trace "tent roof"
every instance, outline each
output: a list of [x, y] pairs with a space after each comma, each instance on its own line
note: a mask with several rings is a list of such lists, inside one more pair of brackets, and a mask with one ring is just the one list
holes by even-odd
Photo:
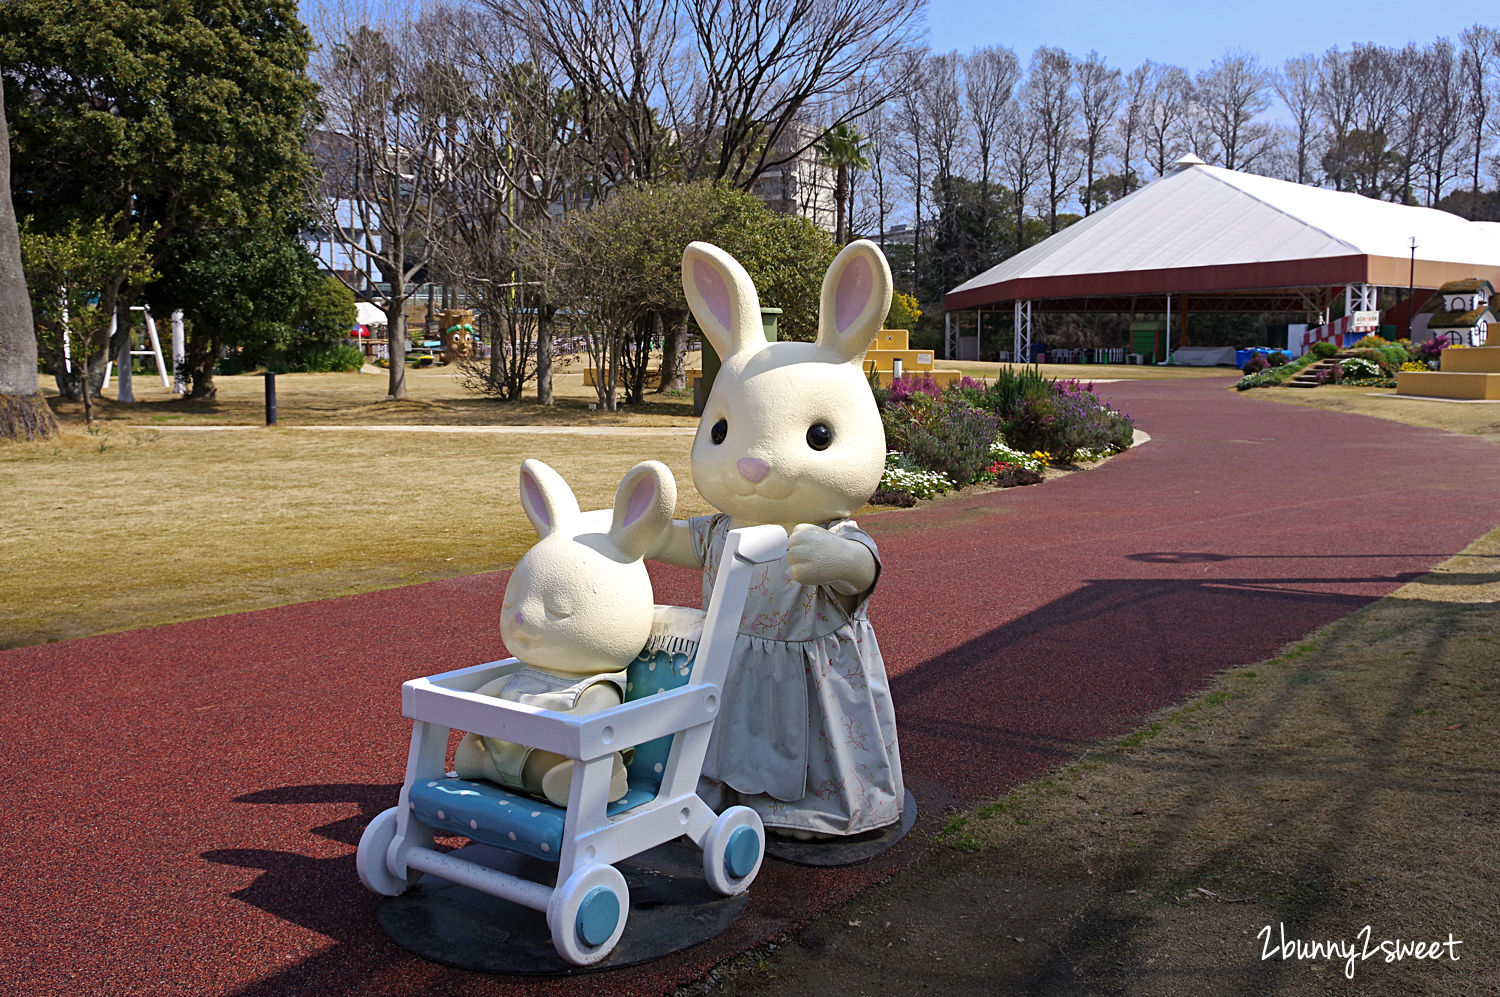
[[388, 322], [386, 312], [372, 303], [364, 301], [356, 302], [357, 314], [356, 320], [359, 324], [368, 325], [384, 325]]
[[947, 309], [975, 308], [1020, 299], [1101, 298], [1188, 293], [1248, 298], [1297, 300], [1287, 290], [1357, 283], [1404, 287], [1411, 278], [1411, 238], [1417, 241], [1414, 282], [1429, 289], [1457, 277], [1500, 278], [1500, 225], [1472, 222], [1443, 211], [1391, 203], [1206, 165], [1188, 156], [1170, 173], [951, 290], [946, 297]]

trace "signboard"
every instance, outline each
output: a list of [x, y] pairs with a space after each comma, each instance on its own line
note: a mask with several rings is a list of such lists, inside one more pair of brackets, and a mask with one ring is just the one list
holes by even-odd
[[1351, 332], [1378, 332], [1380, 328], [1380, 311], [1357, 311], [1352, 314], [1351, 325]]

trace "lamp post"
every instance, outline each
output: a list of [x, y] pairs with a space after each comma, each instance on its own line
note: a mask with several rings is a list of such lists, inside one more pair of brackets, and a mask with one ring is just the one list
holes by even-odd
[[1406, 339], [1410, 340], [1414, 326], [1415, 311], [1414, 292], [1414, 271], [1415, 251], [1418, 245], [1417, 238], [1413, 235], [1410, 239], [1410, 250], [1411, 254], [1410, 261], [1408, 297], [1408, 335]]

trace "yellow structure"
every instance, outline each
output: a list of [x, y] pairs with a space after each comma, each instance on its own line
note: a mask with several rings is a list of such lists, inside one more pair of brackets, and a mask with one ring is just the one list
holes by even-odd
[[935, 368], [935, 353], [930, 350], [914, 350], [909, 348], [909, 334], [907, 330], [882, 329], [865, 355], [863, 364], [866, 375], [875, 375], [882, 386], [888, 386], [893, 379], [895, 361], [900, 359], [904, 376], [929, 374], [941, 388], [957, 381], [961, 376], [961, 371]]
[[1451, 348], [1441, 351], [1441, 371], [1403, 371], [1398, 374], [1397, 394], [1461, 400], [1500, 400], [1500, 345], [1470, 348]]

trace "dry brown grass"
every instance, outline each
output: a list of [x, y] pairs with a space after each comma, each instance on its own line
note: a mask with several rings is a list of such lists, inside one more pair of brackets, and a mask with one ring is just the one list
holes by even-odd
[[[566, 425], [637, 426], [694, 425], [690, 395], [648, 393], [644, 405], [615, 412], [589, 411], [588, 404], [597, 400], [593, 388], [585, 385], [581, 358], [571, 358], [554, 377], [555, 406], [544, 407], [534, 403], [534, 389], [523, 402], [505, 403], [467, 391], [455, 366], [411, 369], [406, 373], [408, 398], [400, 402], [386, 402], [387, 372], [370, 367], [363, 373], [329, 374], [282, 374], [276, 378], [279, 425]], [[155, 376], [136, 375], [132, 383], [136, 403], [124, 406], [114, 401], [117, 388], [112, 384], [101, 400], [97, 414], [105, 423], [156, 426], [264, 425], [264, 378], [253, 374], [214, 378], [218, 396], [211, 400], [191, 401], [174, 398]], [[49, 377], [41, 383], [56, 413], [65, 421], [82, 424], [82, 403], [61, 402]]]
[[662, 459], [679, 479], [679, 517], [709, 511], [692, 486], [687, 462], [694, 419], [688, 397], [649, 396], [647, 405], [614, 413], [587, 410], [594, 396], [576, 362], [557, 377], [557, 406], [498, 402], [469, 393], [451, 368], [409, 370], [409, 400], [387, 404], [385, 373], [278, 375], [279, 427], [264, 429], [264, 378], [254, 375], [216, 378], [217, 398], [198, 402], [174, 399], [154, 377], [136, 376], [134, 405], [113, 402], [114, 388], [97, 405], [100, 421], [93, 432], [83, 429], [81, 406], [50, 398], [66, 429], [57, 443], [0, 446], [0, 555], [11, 568], [0, 581], [0, 647], [11, 647], [348, 594], [511, 566], [535, 539], [513, 499], [519, 462], [541, 454], [573, 484], [584, 507], [608, 506], [619, 477], [639, 459]]
[[509, 567], [536, 539], [515, 501], [520, 460], [541, 454], [573, 485], [584, 508], [607, 507], [625, 470], [641, 459], [658, 458], [671, 466], [679, 482], [679, 516], [709, 511], [692, 487], [687, 465], [690, 439], [674, 429], [599, 434], [486, 432], [448, 433], [360, 430], [321, 432], [296, 428], [201, 431], [134, 429], [108, 422], [94, 435], [70, 427], [59, 442], [0, 446], [0, 564], [0, 647], [10, 647], [327, 597]]
[[[1489, 994], [1500, 980], [1500, 916], [1494, 904], [1500, 861], [1500, 529], [1429, 574], [1366, 609], [1319, 631], [1268, 662], [1222, 675], [1207, 694], [1050, 776], [952, 819], [940, 839], [947, 844], [919, 867], [829, 916], [774, 958], [732, 974], [728, 993], [773, 993], [793, 983], [804, 992], [905, 992], [925, 986], [946, 992], [1143, 994]], [[1277, 942], [1283, 923], [1288, 938], [1362, 944], [1358, 933], [1369, 924], [1373, 947], [1387, 940], [1460, 940], [1459, 961], [1356, 961], [1348, 980], [1343, 959], [1262, 960], [1266, 925]]]
[[1244, 395], [1258, 399], [1321, 409], [1345, 412], [1487, 438], [1500, 442], [1500, 403], [1470, 403], [1395, 397], [1395, 389], [1327, 385], [1312, 389], [1298, 389], [1279, 387], [1248, 390]]

